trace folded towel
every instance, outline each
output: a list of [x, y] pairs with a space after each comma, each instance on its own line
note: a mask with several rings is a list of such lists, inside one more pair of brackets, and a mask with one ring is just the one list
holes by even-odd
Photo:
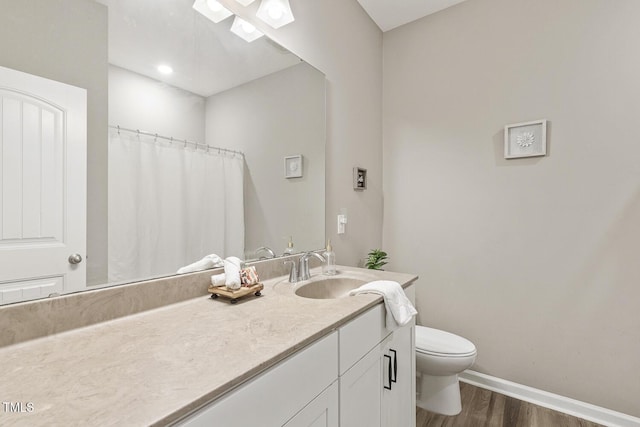
[[225, 278], [225, 284], [228, 288], [232, 290], [238, 290], [241, 286], [241, 280], [240, 271], [241, 271], [243, 262], [239, 258], [235, 257], [228, 257], [224, 260]]
[[399, 327], [408, 324], [417, 312], [405, 294], [399, 283], [392, 281], [379, 280], [368, 283], [354, 290], [350, 291], [349, 295], [354, 295], [366, 293], [370, 293], [382, 295], [384, 300], [386, 312], [386, 328], [391, 331]]
[[226, 282], [226, 275], [223, 273], [215, 275], [211, 275], [211, 283], [213, 287], [218, 287], [225, 286]]
[[182, 274], [194, 272], [212, 268], [221, 267], [223, 266], [223, 261], [218, 255], [214, 254], [210, 254], [198, 261], [181, 268], [177, 272], [177, 274]]

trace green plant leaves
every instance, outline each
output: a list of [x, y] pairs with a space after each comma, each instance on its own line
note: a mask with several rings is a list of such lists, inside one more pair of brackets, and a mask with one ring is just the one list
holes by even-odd
[[369, 268], [367, 269], [382, 270], [381, 267], [387, 264], [386, 260], [388, 257], [387, 253], [379, 249], [373, 249], [368, 253], [368, 257], [364, 267]]

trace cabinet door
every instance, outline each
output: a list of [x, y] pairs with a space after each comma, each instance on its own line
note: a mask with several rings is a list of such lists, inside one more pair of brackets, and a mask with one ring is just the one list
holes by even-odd
[[381, 353], [382, 345], [375, 347], [340, 377], [340, 427], [376, 427], [381, 426], [381, 412], [383, 357]]
[[339, 404], [338, 381], [336, 381], [284, 425], [284, 427], [339, 427]]
[[[389, 356], [383, 364], [383, 376], [389, 375], [388, 369], [391, 369], [390, 375], [393, 380], [390, 389], [384, 387], [382, 401], [382, 426], [391, 427], [415, 427], [415, 347], [414, 328], [413, 323], [395, 331], [383, 349], [383, 355]], [[385, 383], [389, 381], [385, 377]]]

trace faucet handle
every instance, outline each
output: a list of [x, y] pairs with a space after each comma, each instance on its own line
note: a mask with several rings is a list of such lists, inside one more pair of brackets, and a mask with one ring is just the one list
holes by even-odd
[[289, 282], [292, 283], [297, 283], [298, 281], [298, 272], [297, 263], [293, 260], [287, 260], [283, 262], [283, 265], [291, 264], [291, 268], [289, 276]]

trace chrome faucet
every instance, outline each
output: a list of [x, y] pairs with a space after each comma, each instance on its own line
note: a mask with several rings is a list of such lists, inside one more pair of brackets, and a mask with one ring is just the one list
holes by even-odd
[[298, 271], [296, 261], [292, 260], [287, 260], [283, 262], [284, 265], [291, 264], [291, 268], [289, 276], [289, 282], [292, 283], [297, 283], [299, 279], [298, 278]]
[[296, 283], [300, 281], [308, 280], [310, 276], [308, 259], [313, 256], [317, 258], [322, 262], [326, 262], [325, 258], [321, 255], [315, 252], [305, 252], [299, 259], [299, 264], [298, 266], [294, 260], [287, 260], [282, 263], [285, 265], [290, 264], [291, 268], [289, 276], [289, 283]]
[[[259, 247], [255, 252], [255, 254], [257, 257], [259, 253], [263, 251], [268, 253], [270, 256], [270, 258], [275, 258], [276, 256], [274, 252], [271, 248], [264, 246], [263, 247]], [[266, 257], [259, 257], [259, 259], [266, 259]]]
[[326, 262], [325, 258], [321, 255], [315, 252], [305, 252], [299, 259], [299, 280], [301, 281], [308, 280], [310, 277], [308, 259], [312, 256], [316, 257], [322, 262]]

